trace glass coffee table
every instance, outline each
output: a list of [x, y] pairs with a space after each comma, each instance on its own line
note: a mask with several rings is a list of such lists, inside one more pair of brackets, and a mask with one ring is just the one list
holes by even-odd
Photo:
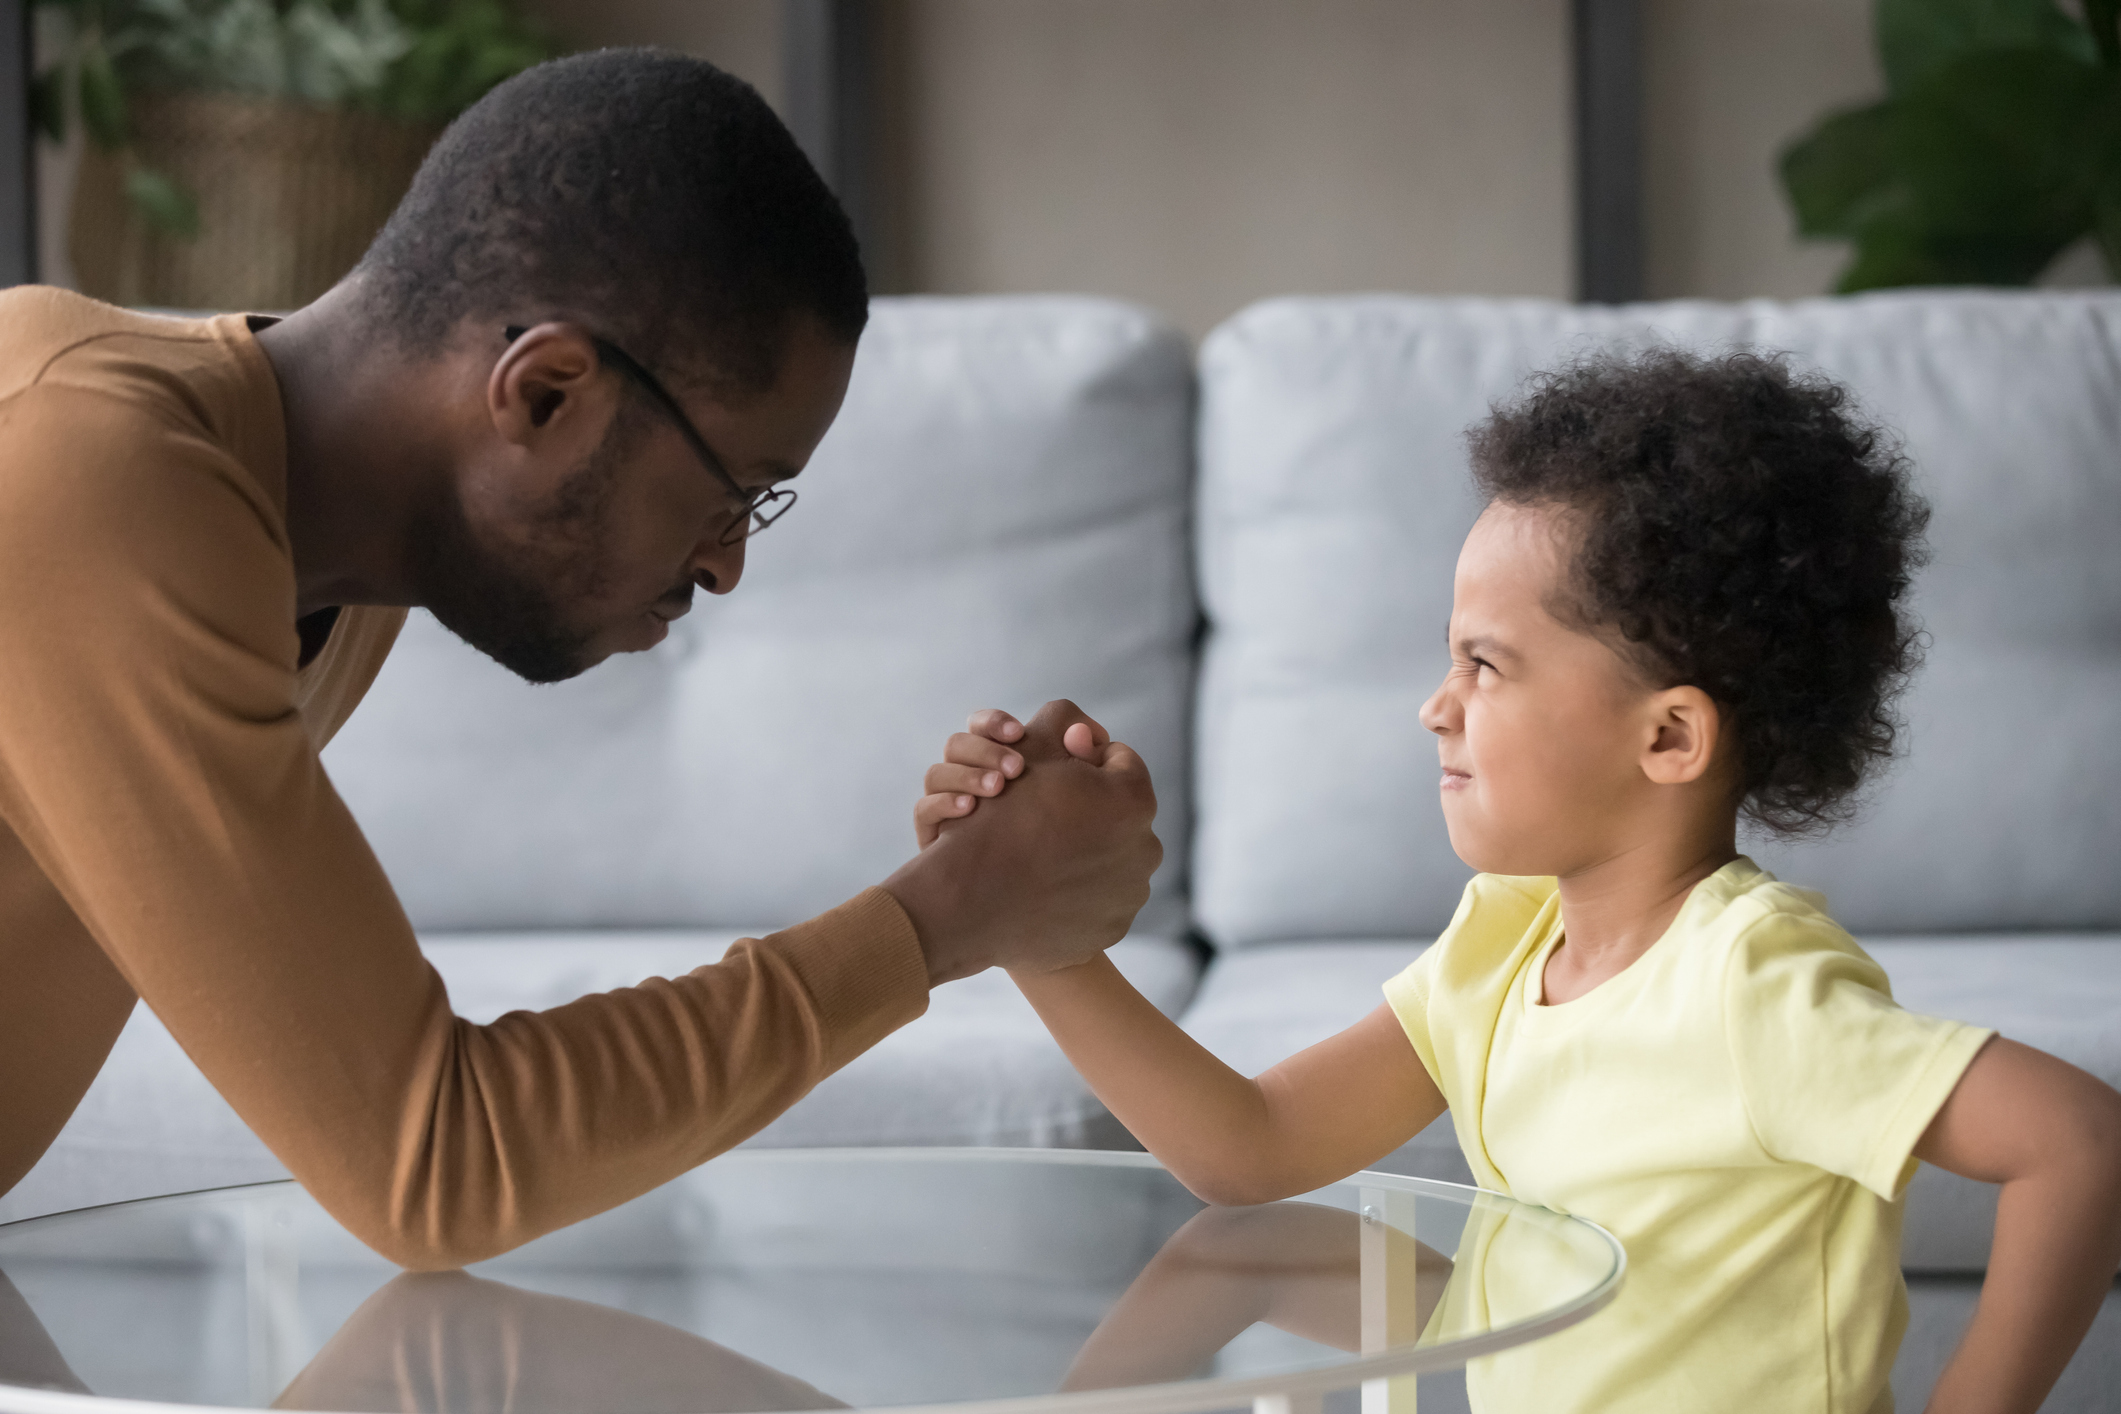
[[1618, 1243], [1598, 1226], [1457, 1185], [1366, 1173], [1302, 1198], [1253, 1208], [1205, 1208], [1147, 1155], [1053, 1150], [747, 1151], [724, 1156], [640, 1199], [461, 1272], [406, 1274], [366, 1250], [291, 1182], [138, 1201], [0, 1226], [0, 1414], [271, 1408], [435, 1414], [706, 1414], [857, 1407], [1025, 1413], [1164, 1414], [1251, 1407], [1258, 1414], [1304, 1414], [1331, 1392], [1358, 1389], [1365, 1412], [1406, 1407], [1413, 1377], [1534, 1340], [1591, 1316], [1617, 1294], [1626, 1261]]

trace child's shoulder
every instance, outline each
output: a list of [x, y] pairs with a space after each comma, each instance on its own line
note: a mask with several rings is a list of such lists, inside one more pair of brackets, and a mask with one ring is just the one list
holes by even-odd
[[1552, 876], [1515, 876], [1481, 873], [1468, 880], [1456, 913], [1438, 942], [1478, 940], [1484, 946], [1514, 943], [1558, 907], [1558, 880]]
[[1427, 971], [1452, 974], [1461, 988], [1482, 975], [1508, 976], [1523, 953], [1558, 923], [1558, 881], [1551, 876], [1511, 876], [1482, 873], [1468, 881], [1455, 914], [1420, 964]]
[[1734, 986], [1785, 978], [1784, 985], [1800, 975], [1827, 973], [1890, 993], [1883, 970], [1832, 916], [1822, 893], [1785, 882], [1741, 856], [1696, 886], [1674, 927], [1688, 934], [1690, 945], [1720, 953]]

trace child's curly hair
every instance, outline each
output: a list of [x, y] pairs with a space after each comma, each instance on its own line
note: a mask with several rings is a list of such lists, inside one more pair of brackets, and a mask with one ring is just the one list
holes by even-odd
[[1617, 631], [1635, 665], [1659, 685], [1698, 685], [1723, 708], [1738, 743], [1744, 814], [1780, 836], [1821, 832], [1853, 815], [1857, 790], [1872, 765], [1891, 756], [1900, 724], [1892, 706], [1920, 659], [1921, 636], [1901, 605], [1923, 560], [1928, 507], [1908, 484], [1909, 463], [1890, 436], [1854, 415], [1848, 390], [1821, 376], [1793, 373], [1784, 358], [1744, 353], [1711, 358], [1662, 349], [1633, 355], [1605, 354], [1532, 378], [1518, 398], [1468, 433], [1476, 482], [1487, 501], [1562, 509], [1581, 529], [1572, 602], [1556, 607], [1567, 618]]

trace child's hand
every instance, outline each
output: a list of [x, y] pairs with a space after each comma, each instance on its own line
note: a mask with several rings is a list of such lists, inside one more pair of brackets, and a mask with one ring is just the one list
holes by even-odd
[[[973, 713], [965, 731], [952, 735], [946, 742], [943, 762], [930, 767], [924, 779], [924, 795], [916, 804], [915, 821], [918, 846], [923, 850], [935, 841], [944, 823], [972, 814], [980, 798], [996, 796], [1025, 769], [1023, 756], [1008, 745], [1023, 738], [1024, 726], [1010, 714], [996, 708]], [[1062, 741], [1071, 755], [1087, 760], [1098, 761], [1110, 736], [1095, 722], [1078, 722], [1069, 728]]]

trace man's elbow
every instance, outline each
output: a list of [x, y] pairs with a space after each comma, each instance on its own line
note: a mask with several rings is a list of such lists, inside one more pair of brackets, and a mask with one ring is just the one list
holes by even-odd
[[331, 1205], [331, 1214], [350, 1234], [387, 1261], [409, 1271], [422, 1272], [454, 1270], [501, 1255], [540, 1234], [489, 1216], [479, 1217], [456, 1210], [433, 1211], [390, 1205], [359, 1205], [351, 1208]]

